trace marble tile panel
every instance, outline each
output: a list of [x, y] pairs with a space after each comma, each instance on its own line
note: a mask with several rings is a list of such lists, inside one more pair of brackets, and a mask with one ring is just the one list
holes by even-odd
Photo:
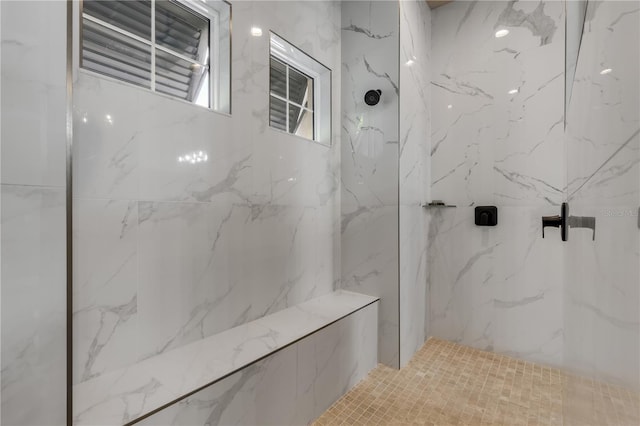
[[248, 214], [248, 209], [228, 204], [217, 205], [205, 203], [165, 203], [139, 202], [138, 219], [138, 258], [139, 264], [138, 303], [138, 344], [142, 358], [151, 356], [229, 328], [252, 304], [246, 297], [246, 287], [236, 278], [233, 268], [238, 264], [230, 259], [241, 254], [240, 247], [233, 242], [237, 236], [231, 234]]
[[1, 135], [2, 139], [2, 184], [65, 186], [66, 124], [66, 3], [59, 1], [32, 1], [27, 2], [7, 2], [2, 5], [1, 23], [2, 53], [1, 81], [3, 90], [1, 104], [3, 115]]
[[567, 117], [568, 193], [570, 199], [589, 204], [596, 204], [603, 202], [607, 205], [618, 204], [622, 206], [635, 203], [638, 197], [638, 167], [640, 144], [640, 103], [638, 99], [640, 88], [637, 76], [640, 71], [638, 51], [628, 44], [640, 37], [638, 26], [640, 19], [637, 4], [624, 2], [615, 2], [604, 4], [595, 1], [588, 9], [579, 58]]
[[427, 263], [427, 232], [426, 223], [429, 213], [420, 206], [430, 200], [431, 92], [431, 12], [427, 4], [420, 1], [400, 1], [400, 115], [399, 174], [399, 215], [400, 315], [400, 366], [404, 366], [425, 340], [425, 320], [427, 313], [426, 271]]
[[[556, 2], [533, 3], [524, 1], [515, 3], [489, 2], [478, 3], [462, 2], [434, 11], [433, 44], [432, 108], [432, 189], [434, 198], [451, 200], [453, 204], [472, 205], [480, 200], [508, 205], [557, 204], [561, 199], [565, 176], [562, 172], [562, 156], [557, 155], [557, 145], [561, 143], [564, 101], [562, 93], [564, 54], [563, 8]], [[511, 32], [503, 38], [494, 37], [495, 29], [505, 27]]]
[[399, 331], [398, 326], [399, 317], [398, 306], [398, 238], [397, 231], [398, 211], [397, 207], [383, 207], [354, 212], [352, 216], [343, 215], [342, 254], [343, 288], [348, 290], [379, 297], [385, 302], [381, 303], [379, 319], [379, 358], [382, 363], [396, 366], [398, 362]]
[[1, 185], [2, 207], [1, 213], [2, 231], [1, 243], [2, 253], [2, 346], [2, 375], [2, 424], [27, 426], [37, 424], [64, 425], [66, 420], [64, 391], [66, 384], [66, 343], [65, 198], [64, 189], [48, 187], [12, 185]]
[[564, 290], [565, 349], [564, 354], [567, 365], [583, 374], [609, 382], [619, 383], [636, 390], [640, 389], [638, 358], [640, 354], [640, 303], [638, 288], [639, 243], [637, 229], [640, 180], [638, 171], [640, 91], [638, 79], [638, 30], [640, 22], [640, 8], [634, 2], [589, 2], [567, 116], [567, 154], [568, 194], [572, 215], [594, 217], [596, 221], [595, 241], [587, 229], [571, 229], [567, 246], [566, 280]]
[[120, 201], [77, 199], [74, 203], [74, 284], [73, 305], [74, 355], [74, 383], [84, 381], [104, 372], [128, 365], [138, 359], [138, 273], [138, 203], [134, 201]]
[[540, 218], [546, 208], [501, 207], [499, 211], [499, 225], [495, 228], [481, 228], [473, 224], [473, 208], [461, 208], [436, 211], [431, 219], [430, 234], [435, 236], [429, 247], [429, 329], [431, 335], [459, 342], [471, 346], [548, 364], [562, 365], [563, 247], [558, 243], [559, 235], [548, 230], [545, 240], [541, 238]]
[[[399, 84], [399, 5], [393, 2], [355, 2], [342, 2], [341, 30], [342, 54], [341, 81], [341, 263], [341, 287], [381, 297], [379, 332], [379, 360], [385, 364], [397, 366], [399, 361], [398, 260], [398, 184], [399, 126], [398, 110]], [[364, 96], [368, 90], [381, 90], [380, 102], [375, 106], [365, 105]]]

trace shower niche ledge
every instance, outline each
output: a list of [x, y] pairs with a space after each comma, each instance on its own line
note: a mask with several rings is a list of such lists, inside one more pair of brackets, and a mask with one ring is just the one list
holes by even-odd
[[313, 299], [201, 340], [144, 360], [131, 366], [104, 374], [73, 386], [73, 397], [74, 425], [117, 424], [131, 424], [225, 378], [365, 308], [378, 302], [380, 298], [340, 290], [335, 292]]

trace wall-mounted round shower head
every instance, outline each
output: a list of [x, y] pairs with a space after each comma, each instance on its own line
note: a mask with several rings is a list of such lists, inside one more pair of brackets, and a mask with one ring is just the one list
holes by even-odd
[[381, 90], [377, 89], [378, 90], [371, 90], [367, 91], [364, 97], [364, 100], [366, 104], [370, 106], [374, 106], [378, 104], [380, 100], [381, 94]]

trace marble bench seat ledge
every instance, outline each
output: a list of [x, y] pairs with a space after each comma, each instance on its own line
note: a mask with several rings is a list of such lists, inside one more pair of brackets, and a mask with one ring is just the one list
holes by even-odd
[[116, 425], [134, 421], [188, 396], [336, 322], [378, 301], [376, 297], [340, 290], [329, 294], [316, 298], [190, 344], [150, 358], [125, 368], [104, 374], [73, 386], [74, 425]]

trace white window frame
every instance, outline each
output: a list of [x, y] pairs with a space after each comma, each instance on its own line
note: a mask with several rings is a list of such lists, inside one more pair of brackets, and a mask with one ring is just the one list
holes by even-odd
[[[194, 102], [186, 101], [172, 95], [156, 91], [156, 49], [175, 56], [190, 63], [205, 67], [209, 70], [209, 106], [204, 108], [220, 110], [220, 96], [221, 85], [220, 76], [221, 72], [220, 49], [220, 16], [219, 12], [197, 0], [173, 0], [209, 20], [209, 56], [205, 62], [197, 61], [156, 43], [156, 34], [155, 29], [156, 21], [155, 17], [156, 5], [156, 0], [151, 0], [151, 34], [149, 40], [127, 31], [84, 12], [82, 5], [80, 9], [81, 13], [79, 24], [80, 30], [78, 58], [79, 67], [84, 71], [104, 77], [113, 79], [122, 83], [149, 90], [156, 93], [187, 102], [193, 105], [198, 105]], [[150, 47], [151, 62], [150, 67], [150, 87], [146, 88], [129, 82], [84, 68], [82, 62], [83, 58], [82, 51], [83, 42], [82, 37], [82, 23], [84, 19], [88, 20], [146, 45]]]
[[[295, 134], [290, 132], [289, 119], [289, 105], [293, 105], [312, 114], [313, 124], [313, 133], [312, 138], [315, 142], [317, 139], [317, 134], [318, 124], [316, 121], [316, 116], [314, 112], [316, 101], [315, 96], [316, 90], [316, 77], [308, 75], [306, 72], [295, 67], [289, 63], [272, 54], [269, 56], [285, 66], [285, 71], [286, 75], [285, 79], [286, 89], [286, 97], [283, 97], [275, 93], [269, 87], [270, 96], [285, 102], [286, 106], [285, 113], [286, 120], [285, 123], [286, 133]], [[306, 107], [291, 100], [290, 101], [289, 84], [289, 77], [290, 69], [293, 69], [297, 72], [310, 78], [312, 82], [312, 91], [314, 99], [312, 101], [314, 108], [312, 109]]]
[[[331, 92], [332, 88], [331, 75], [331, 69], [327, 67], [311, 56], [293, 45], [272, 31], [270, 31], [270, 56], [287, 65], [287, 98], [289, 97], [288, 73], [290, 67], [309, 77], [313, 80], [313, 111], [313, 134], [313, 140], [289, 132], [288, 103], [304, 108], [300, 105], [287, 99], [287, 118], [287, 128], [286, 133], [322, 144], [331, 147]], [[284, 100], [281, 96], [272, 94], [269, 81], [269, 95]], [[270, 126], [273, 130], [281, 130]]]

